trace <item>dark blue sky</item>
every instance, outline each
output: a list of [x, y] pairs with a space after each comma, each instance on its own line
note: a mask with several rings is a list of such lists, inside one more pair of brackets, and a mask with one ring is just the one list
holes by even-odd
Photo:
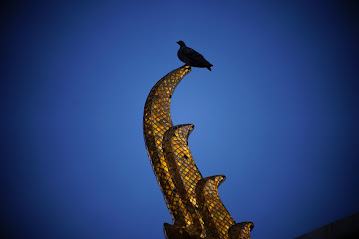
[[188, 140], [192, 154], [203, 176], [223, 174], [228, 177], [219, 190], [222, 201], [236, 221], [253, 221], [255, 225], [251, 238], [292, 238], [359, 211], [359, 45], [358, 8], [350, 2], [328, 3], [321, 1], [180, 1], [87, 1], [83, 2], [61, 1], [54, 3], [31, 1], [35, 3], [12, 3], [2, 7], [1, 70], [1, 209], [2, 224], [11, 238], [87, 238], [91, 239], [114, 238], [164, 238], [162, 227], [164, 222], [171, 223], [170, 216], [152, 170], [145, 148], [142, 130], [143, 107], [150, 89], [161, 77], [182, 64], [176, 56], [179, 39], [202, 54], [214, 65], [212, 70], [193, 68], [177, 88], [172, 99], [172, 119], [174, 124], [193, 123], [196, 128]]

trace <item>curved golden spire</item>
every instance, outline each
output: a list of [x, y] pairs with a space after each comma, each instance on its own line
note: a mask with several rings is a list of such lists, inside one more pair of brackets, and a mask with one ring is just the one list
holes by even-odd
[[165, 235], [167, 239], [198, 239], [202, 238], [211, 239], [250, 239], [249, 234], [254, 224], [250, 222], [236, 223], [235, 222], [221, 201], [218, 192], [218, 187], [225, 179], [224, 175], [215, 176], [203, 178], [194, 161], [188, 146], [188, 138], [190, 134], [194, 129], [194, 125], [188, 124], [173, 126], [170, 114], [170, 105], [173, 92], [184, 76], [188, 74], [191, 70], [191, 66], [185, 65], [170, 72], [159, 81], [155, 85], [150, 92], [145, 105], [143, 123], [144, 135], [146, 147], [152, 166], [161, 190], [163, 194], [174, 224], [172, 225], [165, 223], [164, 228]]
[[184, 76], [188, 74], [191, 70], [190, 66], [185, 65], [172, 71], [165, 76], [159, 81], [155, 85], [151, 90], [146, 101], [145, 105], [143, 123], [144, 135], [147, 152], [151, 162], [153, 169], [171, 215], [174, 222], [179, 221], [184, 223], [187, 212], [183, 210], [184, 206], [182, 200], [178, 194], [171, 174], [170, 174], [168, 166], [164, 158], [162, 147], [162, 142], [164, 134], [169, 128], [173, 126], [170, 114], [170, 108], [171, 98], [175, 88], [180, 82]]
[[202, 179], [202, 176], [197, 167], [194, 161], [188, 146], [188, 137], [195, 127], [191, 124], [187, 124], [185, 125], [180, 125], [172, 127], [165, 132], [163, 143], [163, 149], [166, 161], [169, 167], [171, 175], [173, 176], [176, 189], [181, 198], [188, 213], [188, 216], [182, 227], [186, 228], [188, 233], [199, 236], [203, 230], [203, 221], [200, 213], [197, 213], [199, 207], [196, 200], [195, 187], [198, 181]]

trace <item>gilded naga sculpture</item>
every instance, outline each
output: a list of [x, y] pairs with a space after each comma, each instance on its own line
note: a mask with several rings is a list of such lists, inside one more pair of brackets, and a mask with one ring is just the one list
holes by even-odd
[[219, 175], [203, 178], [194, 161], [188, 146], [188, 138], [195, 126], [191, 124], [173, 125], [170, 113], [170, 105], [172, 95], [176, 87], [180, 82], [191, 70], [191, 66], [187, 64], [172, 71], [157, 82], [150, 92], [146, 101], [144, 110], [143, 123], [144, 136], [147, 152], [156, 177], [173, 221], [173, 225], [164, 222], [164, 232], [166, 239], [249, 239], [253, 224], [252, 222], [248, 222], [236, 223], [222, 203], [218, 194], [218, 187], [225, 179], [225, 175]]

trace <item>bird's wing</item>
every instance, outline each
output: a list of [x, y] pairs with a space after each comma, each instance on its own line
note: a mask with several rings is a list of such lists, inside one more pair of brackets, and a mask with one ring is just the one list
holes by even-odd
[[182, 49], [181, 50], [182, 56], [187, 60], [183, 61], [193, 66], [197, 67], [201, 67], [214, 66], [206, 60], [201, 54], [190, 48], [186, 47]]
[[190, 48], [186, 47], [183, 52], [186, 56], [191, 57], [195, 57], [193, 58], [199, 57], [203, 57], [201, 54]]

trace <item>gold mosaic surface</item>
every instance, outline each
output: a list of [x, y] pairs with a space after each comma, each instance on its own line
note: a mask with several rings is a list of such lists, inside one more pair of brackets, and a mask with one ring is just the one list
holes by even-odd
[[195, 127], [191, 124], [173, 126], [170, 114], [170, 105], [173, 92], [184, 76], [188, 74], [191, 70], [190, 66], [185, 65], [170, 72], [159, 81], [155, 85], [150, 92], [145, 105], [143, 123], [144, 136], [147, 151], [156, 177], [173, 221], [173, 225], [166, 223], [164, 225], [164, 231], [166, 239], [170, 239], [231, 238], [250, 238], [250, 232], [254, 224], [250, 222], [236, 223], [230, 215], [222, 203], [218, 194], [218, 186], [225, 180], [225, 176], [215, 176], [203, 178], [194, 161], [188, 146], [188, 137]]

